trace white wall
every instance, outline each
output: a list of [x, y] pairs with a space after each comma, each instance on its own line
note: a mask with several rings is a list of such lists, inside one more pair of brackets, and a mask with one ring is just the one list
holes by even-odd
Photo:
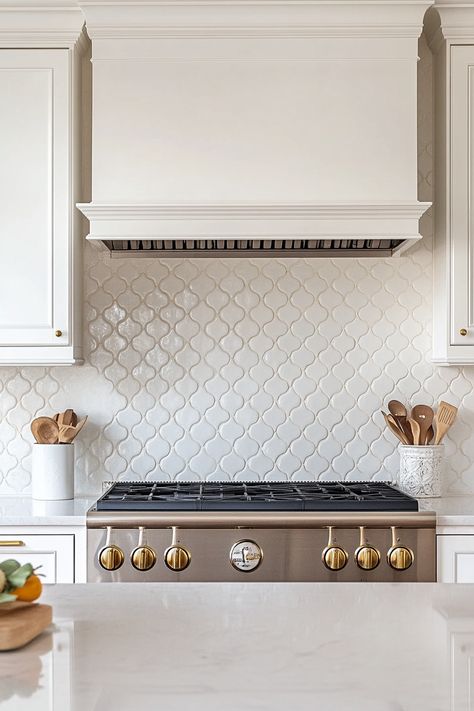
[[[474, 491], [474, 394], [474, 368], [436, 368], [431, 365], [432, 211], [423, 220], [424, 239], [408, 256], [390, 260], [282, 260], [278, 259], [112, 260], [88, 244], [85, 253], [85, 315], [87, 364], [72, 368], [0, 368], [0, 493], [28, 492], [30, 482], [31, 420], [36, 414], [50, 414], [69, 406], [91, 418], [77, 445], [77, 492], [97, 494], [103, 481], [118, 478], [218, 478], [393, 479], [399, 464], [394, 438], [384, 430], [380, 409], [391, 397], [430, 404], [444, 398], [462, 408], [447, 444], [449, 490], [454, 492]], [[432, 199], [431, 56], [422, 40], [420, 120], [420, 200]]]

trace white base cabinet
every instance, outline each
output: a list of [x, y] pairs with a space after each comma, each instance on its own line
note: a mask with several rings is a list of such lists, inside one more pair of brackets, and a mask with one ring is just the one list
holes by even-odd
[[449, 583], [474, 583], [474, 534], [464, 535], [437, 535], [437, 578], [438, 582]]
[[0, 527], [0, 562], [7, 559], [14, 558], [23, 564], [29, 562], [35, 567], [39, 567], [38, 573], [44, 576], [41, 581], [46, 584], [86, 582], [86, 532], [85, 527], [51, 527], [35, 526], [33, 527]]

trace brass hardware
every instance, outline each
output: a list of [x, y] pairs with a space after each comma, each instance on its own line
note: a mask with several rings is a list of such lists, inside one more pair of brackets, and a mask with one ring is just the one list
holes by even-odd
[[460, 335], [463, 336], [467, 336], [468, 332], [469, 331], [465, 328], [461, 328], [460, 331]]
[[345, 567], [348, 561], [348, 554], [344, 549], [334, 543], [333, 527], [329, 525], [329, 537], [327, 546], [322, 553], [322, 560], [327, 569], [334, 571], [340, 571]]
[[132, 551], [130, 560], [132, 565], [136, 570], [143, 571], [148, 571], [156, 564], [156, 555], [154, 550], [144, 542], [145, 529], [142, 525], [139, 528], [139, 538], [137, 547]]
[[19, 547], [27, 545], [23, 541], [19, 540], [0, 540], [0, 546], [3, 547]]
[[370, 571], [375, 569], [379, 565], [381, 557], [379, 551], [375, 548], [367, 543], [364, 526], [360, 526], [360, 543], [355, 552], [355, 561], [358, 567], [363, 570]]
[[114, 545], [104, 547], [99, 554], [99, 562], [102, 568], [108, 571], [113, 571], [117, 570], [121, 567], [124, 562], [124, 553], [119, 547]]
[[61, 330], [57, 329], [55, 332], [55, 336], [59, 338], [60, 337], [63, 335]]
[[412, 550], [405, 546], [398, 544], [399, 539], [397, 538], [396, 527], [391, 527], [392, 533], [392, 545], [387, 554], [387, 562], [394, 570], [403, 571], [411, 567], [414, 561], [414, 554]]
[[164, 562], [169, 569], [176, 572], [180, 572], [184, 570], [189, 566], [191, 558], [189, 552], [184, 547], [177, 545], [172, 545], [165, 551], [164, 558]]
[[191, 556], [188, 550], [179, 544], [177, 536], [177, 527], [172, 525], [172, 542], [170, 547], [165, 550], [164, 557], [164, 562], [169, 569], [176, 572], [184, 571], [189, 565], [191, 560]]
[[148, 571], [155, 565], [156, 561], [156, 555], [152, 548], [146, 545], [144, 546], [138, 547], [132, 551], [131, 558], [131, 562], [134, 568], [140, 571]]
[[105, 545], [99, 553], [98, 560], [101, 567], [108, 571], [114, 571], [119, 569], [124, 564], [124, 554], [121, 548], [115, 545], [111, 544], [112, 527], [108, 525], [107, 530], [106, 542]]

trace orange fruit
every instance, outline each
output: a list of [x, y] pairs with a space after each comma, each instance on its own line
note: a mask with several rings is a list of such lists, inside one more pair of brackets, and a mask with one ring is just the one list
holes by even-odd
[[22, 587], [10, 590], [10, 594], [15, 595], [18, 601], [32, 602], [40, 597], [42, 590], [42, 585], [41, 581], [37, 575], [31, 574]]

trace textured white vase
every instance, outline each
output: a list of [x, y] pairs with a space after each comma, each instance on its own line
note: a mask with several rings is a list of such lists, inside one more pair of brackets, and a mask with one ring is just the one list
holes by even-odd
[[400, 461], [399, 484], [401, 489], [407, 493], [417, 498], [440, 497], [442, 492], [444, 461], [444, 445], [428, 445], [424, 446], [406, 445], [399, 445]]
[[34, 444], [32, 458], [32, 498], [38, 500], [66, 500], [74, 498], [74, 443], [69, 444]]

